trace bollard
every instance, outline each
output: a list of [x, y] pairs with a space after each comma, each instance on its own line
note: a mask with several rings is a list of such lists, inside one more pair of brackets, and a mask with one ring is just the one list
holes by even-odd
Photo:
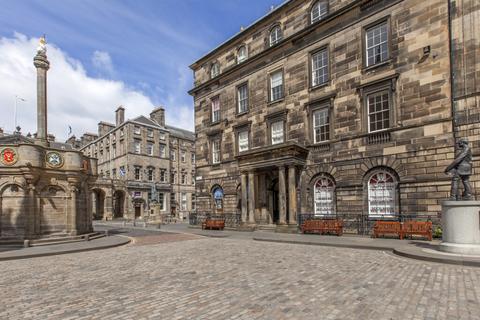
[[89, 241], [89, 239], [90, 235], [88, 234], [86, 234], [85, 237], [85, 241]]
[[26, 248], [30, 247], [30, 240], [24, 240], [24, 248]]
[[105, 236], [107, 236], [108, 238], [109, 234], [109, 230], [105, 230]]

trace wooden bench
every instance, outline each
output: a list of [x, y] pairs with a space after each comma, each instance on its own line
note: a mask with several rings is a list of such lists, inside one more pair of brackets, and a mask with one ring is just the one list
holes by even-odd
[[223, 230], [225, 226], [225, 220], [223, 219], [215, 219], [207, 218], [202, 224], [202, 229], [209, 229], [213, 230], [214, 229]]
[[306, 220], [301, 226], [301, 231], [304, 233], [318, 233], [322, 234], [327, 233], [334, 233], [338, 235], [336, 236], [341, 236], [343, 233], [343, 221], [335, 219], [313, 219], [311, 220]]
[[402, 223], [401, 235], [401, 239], [406, 236], [408, 236], [412, 237], [413, 235], [417, 235], [426, 237], [429, 241], [432, 241], [432, 222], [430, 221], [406, 221]]
[[403, 236], [401, 227], [401, 223], [397, 221], [376, 221], [373, 230], [373, 237], [376, 238], [380, 235], [384, 235], [391, 234], [398, 236], [401, 239], [403, 239]]

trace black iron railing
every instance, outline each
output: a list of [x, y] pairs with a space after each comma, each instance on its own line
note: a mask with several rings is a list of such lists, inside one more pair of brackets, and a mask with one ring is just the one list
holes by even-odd
[[375, 222], [379, 220], [388, 221], [399, 221], [401, 222], [413, 220], [418, 221], [432, 221], [434, 231], [437, 227], [441, 227], [441, 218], [436, 214], [401, 215], [385, 217], [374, 217], [363, 214], [342, 214], [323, 216], [316, 216], [313, 214], [300, 214], [298, 217], [298, 223], [300, 227], [304, 221], [315, 219], [338, 219], [343, 221], [343, 225], [344, 233], [367, 235], [371, 234]]

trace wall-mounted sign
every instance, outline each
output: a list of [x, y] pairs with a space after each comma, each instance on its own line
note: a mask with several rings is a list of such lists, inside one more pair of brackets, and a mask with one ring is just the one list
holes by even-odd
[[15, 164], [18, 160], [18, 155], [15, 149], [11, 148], [3, 148], [0, 154], [1, 157], [0, 161], [5, 165], [11, 166], [11, 165]]
[[46, 155], [46, 162], [48, 166], [56, 168], [61, 167], [63, 164], [63, 159], [59, 152], [53, 151], [48, 151]]

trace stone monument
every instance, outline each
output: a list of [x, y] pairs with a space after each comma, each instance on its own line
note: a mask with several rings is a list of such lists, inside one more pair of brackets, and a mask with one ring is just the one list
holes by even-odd
[[27, 240], [53, 236], [58, 237], [67, 237], [92, 232], [91, 199], [91, 187], [97, 177], [97, 164], [95, 159], [84, 156], [81, 152], [73, 150], [69, 145], [53, 141], [49, 137], [47, 129], [47, 72], [50, 66], [46, 53], [47, 52], [45, 37], [41, 37], [34, 64], [37, 70], [37, 132], [34, 139], [29, 135], [23, 136], [18, 128], [14, 134], [0, 136], [0, 240]]
[[[457, 152], [454, 160], [445, 170], [446, 173], [452, 176], [451, 191], [451, 195], [449, 200], [442, 203], [442, 225], [443, 229], [442, 238], [442, 242], [439, 247], [439, 250], [451, 253], [476, 255], [480, 255], [480, 223], [479, 219], [480, 211], [480, 201], [475, 201], [473, 197], [473, 191], [469, 181], [469, 178], [472, 173], [472, 153], [466, 139], [460, 139], [457, 144]], [[463, 185], [463, 193], [460, 197], [460, 180]]]

